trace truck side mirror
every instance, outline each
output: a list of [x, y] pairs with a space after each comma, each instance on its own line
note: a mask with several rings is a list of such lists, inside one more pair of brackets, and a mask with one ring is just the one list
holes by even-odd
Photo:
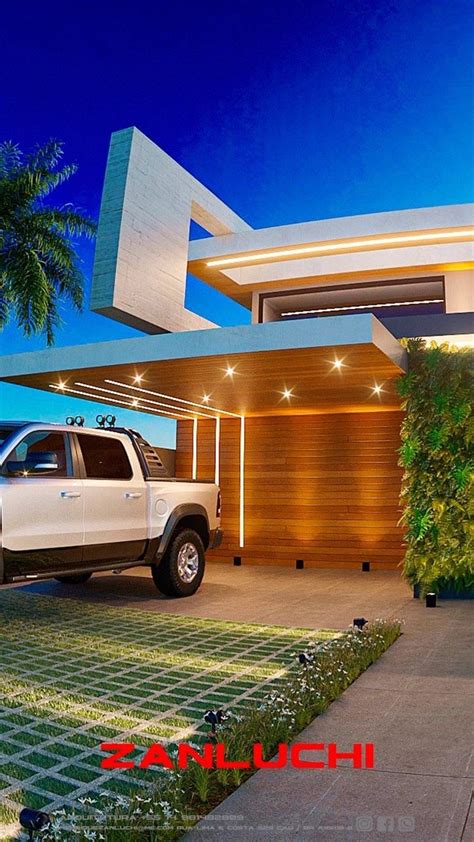
[[24, 461], [15, 461], [11, 460], [6, 463], [6, 468], [8, 475], [21, 476], [33, 475], [37, 473], [42, 473], [50, 471], [58, 470], [59, 467], [57, 454], [54, 452], [33, 452], [28, 455]]

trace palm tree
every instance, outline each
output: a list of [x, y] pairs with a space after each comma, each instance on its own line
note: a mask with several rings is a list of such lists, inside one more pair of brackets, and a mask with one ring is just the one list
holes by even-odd
[[96, 228], [95, 222], [70, 205], [55, 208], [44, 200], [54, 189], [69, 179], [78, 170], [75, 165], [58, 166], [63, 153], [63, 144], [56, 140], [51, 140], [28, 155], [23, 155], [18, 146], [10, 142], [0, 143], [0, 329], [4, 327], [9, 318], [14, 317], [25, 335], [45, 332], [48, 346], [54, 343], [54, 330], [60, 323], [58, 307], [61, 298], [69, 299], [77, 310], [82, 310], [84, 278], [78, 267], [78, 257], [70, 236], [94, 237]]

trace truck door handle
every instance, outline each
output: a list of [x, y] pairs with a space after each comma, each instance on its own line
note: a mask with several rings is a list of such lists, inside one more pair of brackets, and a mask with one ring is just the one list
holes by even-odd
[[142, 494], [137, 492], [125, 492], [124, 496], [125, 496], [126, 499], [136, 499], [141, 498]]
[[81, 497], [81, 493], [79, 492], [75, 492], [61, 491], [60, 494], [61, 498], [77, 498]]

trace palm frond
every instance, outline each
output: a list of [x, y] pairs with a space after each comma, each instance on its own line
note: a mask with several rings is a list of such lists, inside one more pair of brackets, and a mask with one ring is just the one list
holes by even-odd
[[92, 238], [96, 231], [96, 222], [72, 206], [50, 207], [43, 201], [51, 192], [70, 178], [78, 170], [75, 164], [57, 167], [63, 154], [63, 143], [54, 139], [36, 149], [24, 159], [20, 148], [9, 142], [0, 145], [0, 327], [12, 313], [26, 335], [45, 331], [48, 344], [53, 344], [55, 328], [60, 324], [58, 303], [63, 298], [68, 299], [77, 310], [83, 306], [83, 278], [78, 266], [78, 257], [70, 237], [81, 236]]
[[38, 222], [47, 226], [55, 229], [62, 234], [73, 236], [85, 236], [90, 239], [95, 236], [97, 228], [96, 222], [91, 218], [82, 214], [78, 209], [74, 209], [72, 206], [66, 205], [60, 208], [46, 208], [38, 210], [35, 216]]
[[13, 171], [18, 169], [22, 161], [22, 154], [19, 146], [11, 141], [6, 141], [0, 144], [0, 177], [4, 177]]
[[66, 165], [56, 172], [52, 172], [45, 170], [38, 171], [41, 178], [41, 186], [40, 195], [45, 196], [61, 185], [77, 172], [77, 164], [69, 164], [71, 165]]
[[51, 170], [55, 168], [64, 153], [63, 151], [64, 143], [53, 138], [41, 145], [38, 144], [33, 152], [26, 157], [26, 164], [29, 169], [34, 170], [38, 169], [45, 170]]

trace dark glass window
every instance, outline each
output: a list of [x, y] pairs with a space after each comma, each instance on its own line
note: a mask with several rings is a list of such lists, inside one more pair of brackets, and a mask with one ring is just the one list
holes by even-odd
[[117, 439], [107, 436], [83, 435], [79, 434], [78, 438], [82, 452], [87, 478], [122, 480], [129, 480], [133, 474], [131, 466], [123, 444]]
[[14, 433], [18, 431], [18, 426], [14, 426], [2, 425], [0, 428], [0, 446], [3, 446], [7, 441], [10, 436]]
[[47, 431], [35, 431], [26, 435], [24, 439], [16, 446], [7, 459], [7, 467], [9, 472], [18, 476], [39, 477], [66, 477], [72, 475], [66, 447], [66, 437], [64, 433]]

